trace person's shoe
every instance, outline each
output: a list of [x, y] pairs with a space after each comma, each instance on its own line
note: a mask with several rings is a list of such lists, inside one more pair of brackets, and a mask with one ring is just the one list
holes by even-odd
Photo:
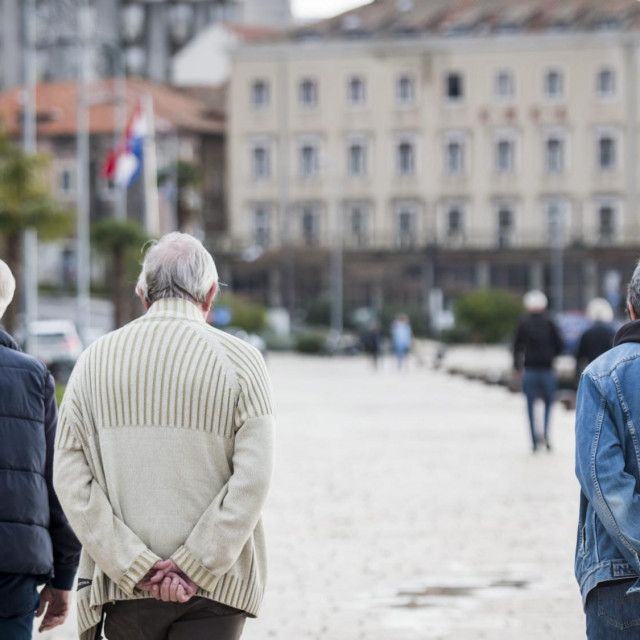
[[545, 445], [548, 452], [549, 450], [549, 453], [552, 449], [549, 439], [546, 436], [544, 440], [545, 441]]

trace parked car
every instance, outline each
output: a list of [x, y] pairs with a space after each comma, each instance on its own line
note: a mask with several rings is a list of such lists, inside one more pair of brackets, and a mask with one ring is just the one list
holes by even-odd
[[38, 358], [47, 366], [58, 382], [63, 382], [67, 380], [74, 365], [83, 350], [83, 346], [75, 326], [73, 322], [65, 320], [40, 320], [29, 323], [27, 330], [22, 339], [22, 347], [25, 352]]

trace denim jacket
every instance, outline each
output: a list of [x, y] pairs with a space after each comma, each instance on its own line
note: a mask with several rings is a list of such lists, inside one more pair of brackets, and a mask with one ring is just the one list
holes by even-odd
[[640, 320], [623, 326], [614, 342], [617, 346], [605, 353], [588, 366], [582, 375], [578, 391], [576, 415], [576, 473], [581, 486], [580, 509], [577, 545], [575, 559], [575, 572], [585, 604], [589, 592], [601, 582], [622, 579], [637, 578], [628, 593], [640, 591], [640, 475]]

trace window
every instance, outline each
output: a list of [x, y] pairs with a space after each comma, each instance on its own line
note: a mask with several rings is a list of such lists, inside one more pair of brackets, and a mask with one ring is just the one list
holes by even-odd
[[352, 106], [362, 106], [365, 102], [365, 83], [362, 77], [354, 76], [349, 79], [347, 86], [347, 93], [348, 103]]
[[614, 135], [610, 133], [600, 134], [598, 141], [598, 166], [600, 170], [608, 171], [615, 169], [616, 165], [616, 141]]
[[615, 212], [613, 204], [608, 202], [606, 203], [601, 203], [598, 208], [598, 241], [605, 244], [612, 243], [615, 239]]
[[515, 223], [514, 209], [511, 203], [501, 202], [496, 206], [497, 218], [497, 241], [498, 247], [506, 247], [513, 244]]
[[353, 202], [346, 205], [346, 240], [349, 245], [360, 248], [366, 246], [369, 241], [369, 204], [362, 202]]
[[366, 149], [363, 142], [357, 141], [352, 141], [348, 147], [348, 172], [350, 176], [362, 176], [366, 175]]
[[568, 229], [568, 206], [566, 201], [561, 198], [554, 198], [545, 202], [545, 209], [547, 226], [548, 240], [550, 244], [555, 244], [564, 242]]
[[253, 82], [251, 90], [252, 102], [254, 109], [265, 109], [269, 104], [269, 86], [267, 82], [263, 80], [257, 80]]
[[615, 95], [615, 74], [613, 70], [609, 68], [605, 68], [598, 71], [596, 82], [596, 91], [599, 98], [609, 98]]
[[545, 145], [545, 167], [547, 173], [562, 173], [565, 169], [565, 142], [562, 136], [555, 134], [550, 134], [546, 140]]
[[448, 239], [452, 240], [461, 238], [464, 230], [463, 223], [464, 219], [461, 207], [457, 206], [453, 206], [447, 211], [446, 220], [446, 234]]
[[462, 100], [464, 96], [463, 85], [463, 78], [461, 74], [456, 72], [447, 73], [445, 90], [448, 101], [453, 102], [457, 102]]
[[563, 97], [564, 91], [564, 81], [562, 72], [556, 69], [546, 71], [544, 78], [544, 94], [547, 99], [557, 100]]
[[416, 244], [417, 236], [417, 205], [412, 202], [406, 202], [396, 205], [397, 244], [401, 248], [411, 248]]
[[509, 71], [504, 71], [504, 70], [497, 73], [495, 80], [495, 95], [497, 99], [504, 101], [512, 100], [515, 96], [515, 82], [513, 74]]
[[75, 193], [75, 170], [69, 167], [64, 167], [59, 170], [58, 177], [58, 193], [63, 197], [73, 196]]
[[313, 204], [306, 204], [301, 207], [300, 215], [301, 233], [303, 243], [308, 246], [315, 246], [319, 244], [320, 238], [320, 217], [318, 205]]
[[397, 146], [397, 171], [400, 176], [412, 176], [415, 172], [415, 153], [414, 144], [410, 141], [405, 140], [399, 142]]
[[270, 163], [270, 156], [268, 146], [264, 143], [255, 143], [252, 149], [252, 177], [255, 179], [264, 179], [270, 177], [271, 170]]
[[406, 106], [414, 104], [415, 100], [415, 82], [412, 76], [406, 75], [402, 75], [397, 79], [396, 88], [396, 97], [398, 105]]
[[253, 211], [253, 239], [254, 245], [265, 248], [270, 244], [270, 214], [269, 207], [264, 204], [255, 204]]
[[464, 171], [464, 148], [462, 139], [456, 135], [455, 137], [450, 137], [446, 142], [445, 150], [446, 170], [449, 175], [461, 175]]
[[302, 107], [307, 108], [312, 108], [317, 106], [318, 100], [318, 92], [317, 83], [314, 79], [306, 78], [299, 83], [299, 102]]
[[302, 178], [312, 178], [318, 176], [320, 167], [319, 155], [319, 143], [317, 139], [313, 137], [304, 137], [299, 142], [299, 173]]
[[515, 172], [515, 141], [510, 137], [499, 137], [496, 142], [495, 149], [495, 170], [499, 175], [511, 174]]

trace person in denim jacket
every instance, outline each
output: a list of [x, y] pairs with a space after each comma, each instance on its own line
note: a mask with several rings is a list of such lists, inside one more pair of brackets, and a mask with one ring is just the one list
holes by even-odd
[[581, 488], [579, 524], [575, 563], [575, 572], [581, 591], [586, 614], [587, 638], [592, 640], [640, 639], [640, 441], [638, 430], [640, 423], [640, 262], [629, 284], [627, 306], [631, 321], [620, 328], [614, 339], [614, 347], [592, 362], [582, 374], [578, 392], [576, 415], [576, 472]]

